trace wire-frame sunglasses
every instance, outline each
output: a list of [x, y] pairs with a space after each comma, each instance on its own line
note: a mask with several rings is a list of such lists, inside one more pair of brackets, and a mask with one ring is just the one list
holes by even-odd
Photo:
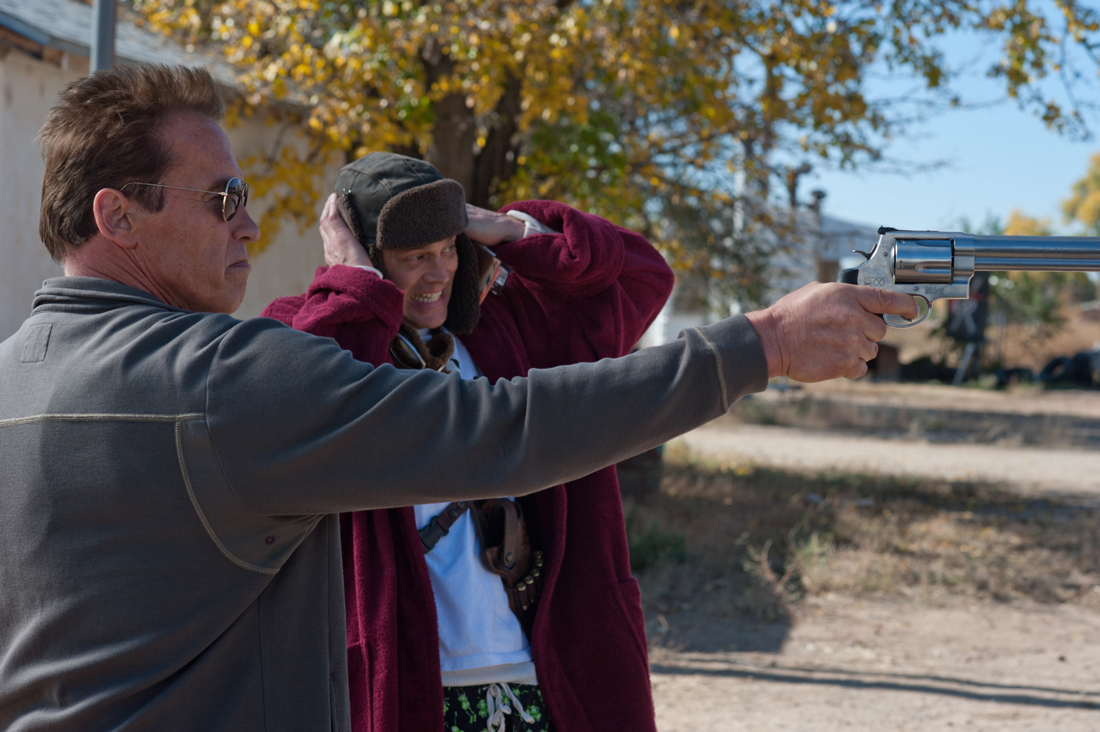
[[225, 222], [231, 221], [239, 209], [247, 205], [249, 187], [248, 183], [239, 178], [235, 177], [228, 180], [224, 192], [180, 187], [153, 183], [137, 182], [126, 183], [122, 188], [133, 185], [168, 188], [223, 196], [222, 217]]

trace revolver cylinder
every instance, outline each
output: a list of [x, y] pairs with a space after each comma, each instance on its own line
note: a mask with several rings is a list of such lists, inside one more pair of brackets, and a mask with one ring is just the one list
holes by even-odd
[[953, 247], [951, 239], [903, 239], [896, 241], [893, 253], [895, 282], [901, 284], [951, 284], [954, 278], [953, 267]]

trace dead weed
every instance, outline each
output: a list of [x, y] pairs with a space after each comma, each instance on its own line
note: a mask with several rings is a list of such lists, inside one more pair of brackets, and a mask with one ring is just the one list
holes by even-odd
[[747, 614], [765, 620], [787, 619], [805, 594], [833, 592], [857, 596], [893, 597], [934, 604], [955, 597], [1008, 601], [1025, 598], [1044, 603], [1075, 602], [1100, 605], [1100, 506], [1070, 499], [1027, 499], [989, 485], [843, 474], [806, 475], [752, 467], [701, 462], [674, 447], [665, 451], [665, 469], [660, 492], [641, 503], [625, 499], [633, 562], [647, 608], [662, 613], [695, 608], [716, 615]]

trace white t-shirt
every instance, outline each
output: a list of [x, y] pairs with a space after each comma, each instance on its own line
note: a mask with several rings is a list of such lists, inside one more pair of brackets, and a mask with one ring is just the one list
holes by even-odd
[[[425, 557], [428, 568], [437, 612], [440, 644], [440, 660], [444, 686], [468, 686], [502, 682], [536, 684], [531, 647], [515, 615], [510, 609], [501, 579], [487, 570], [480, 556], [481, 548], [470, 511], [467, 511]], [[456, 336], [454, 361], [463, 379], [477, 378], [482, 375], [466, 349]], [[417, 528], [423, 528], [450, 503], [414, 505]], [[421, 338], [431, 337], [424, 331]]]
[[[465, 686], [504, 683], [537, 684], [531, 648], [518, 620], [511, 610], [500, 578], [487, 570], [480, 556], [481, 548], [471, 514], [468, 510], [425, 557], [429, 572], [438, 618], [441, 668], [444, 686]], [[452, 335], [455, 345], [450, 372], [458, 371], [463, 379], [478, 379], [482, 374], [461, 341]], [[446, 508], [449, 503], [414, 505], [417, 529], [422, 528]], [[508, 215], [525, 223], [524, 235], [555, 233], [530, 215], [512, 210]], [[424, 341], [431, 337], [426, 329], [419, 333]]]

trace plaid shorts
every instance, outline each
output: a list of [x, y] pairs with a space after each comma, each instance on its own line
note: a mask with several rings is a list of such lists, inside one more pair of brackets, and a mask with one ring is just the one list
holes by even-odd
[[[538, 686], [526, 684], [507, 684], [531, 722], [526, 721], [513, 706], [510, 697], [503, 688], [504, 684], [489, 685], [457, 687], [444, 687], [444, 732], [486, 732], [500, 730], [499, 723], [503, 720], [503, 732], [554, 732]], [[490, 703], [494, 707], [496, 723], [490, 727]], [[492, 687], [497, 687], [494, 694], [490, 694]], [[494, 697], [494, 701], [490, 702], [490, 695]]]

